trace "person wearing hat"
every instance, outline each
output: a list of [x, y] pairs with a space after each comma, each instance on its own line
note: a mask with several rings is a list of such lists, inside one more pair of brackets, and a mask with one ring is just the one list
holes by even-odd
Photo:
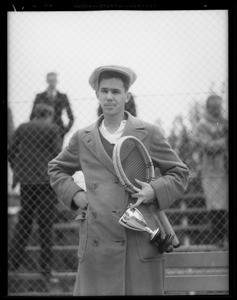
[[[150, 243], [146, 233], [130, 230], [120, 225], [118, 221], [130, 202], [135, 207], [139, 206], [139, 210], [147, 217], [149, 226], [157, 227], [156, 221], [148, 208], [150, 203], [155, 201], [160, 209], [165, 209], [184, 193], [188, 184], [189, 171], [169, 145], [161, 130], [154, 125], [143, 121], [133, 116], [123, 108], [129, 100], [129, 89], [137, 77], [134, 71], [127, 67], [112, 65], [100, 67], [94, 70], [89, 79], [89, 83], [94, 90], [103, 112], [94, 123], [75, 132], [66, 148], [55, 158], [49, 162], [48, 171], [52, 187], [65, 206], [78, 212], [79, 231], [78, 268], [73, 296], [153, 295], [164, 295], [165, 258], [164, 254], [160, 254], [158, 249]], [[150, 184], [141, 182], [141, 192], [130, 195], [119, 182], [112, 161], [113, 146], [120, 137], [130, 135], [140, 139], [149, 151], [154, 163], [160, 170], [162, 177], [156, 179]], [[82, 171], [85, 177], [86, 191], [75, 183], [72, 177], [76, 171]]]

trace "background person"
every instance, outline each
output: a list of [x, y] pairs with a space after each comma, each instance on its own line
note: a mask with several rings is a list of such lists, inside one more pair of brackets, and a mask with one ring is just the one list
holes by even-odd
[[198, 142], [201, 147], [201, 159], [202, 157], [201, 174], [202, 186], [204, 191], [207, 209], [209, 210], [209, 219], [212, 223], [211, 238], [213, 242], [219, 245], [223, 245], [224, 239], [227, 238], [228, 233], [227, 222], [228, 200], [228, 122], [222, 115], [222, 98], [217, 95], [210, 95], [206, 101], [206, 112], [199, 122], [197, 129]]
[[[7, 107], [7, 148], [9, 149], [10, 145], [11, 146], [14, 133], [14, 125], [12, 112], [10, 107], [8, 105]], [[11, 193], [12, 191], [12, 187], [14, 180], [11, 168], [9, 162], [8, 163], [8, 193]]]
[[11, 109], [8, 105], [7, 107], [7, 113], [8, 129], [7, 127], [8, 131], [8, 147], [10, 146], [12, 142], [12, 138], [14, 133], [14, 125], [12, 113]]
[[[162, 209], [169, 207], [187, 188], [189, 172], [187, 168], [171, 148], [160, 129], [154, 125], [140, 120], [124, 110], [126, 104], [129, 100], [128, 89], [136, 79], [136, 74], [129, 68], [118, 66], [104, 66], [96, 69], [88, 80], [94, 90], [101, 106], [103, 113], [94, 124], [75, 132], [66, 148], [55, 158], [49, 162], [49, 172], [51, 185], [65, 206], [73, 210], [78, 210], [78, 217], [80, 229], [80, 238], [78, 255], [79, 261], [77, 276], [74, 291], [74, 296], [103, 295], [162, 295], [164, 291], [165, 264], [164, 257], [155, 246], [151, 244], [145, 232], [138, 232], [125, 228], [117, 222], [130, 202], [135, 207], [139, 205], [139, 209], [147, 219], [148, 227], [153, 229], [157, 228], [156, 220], [151, 212], [149, 204], [153, 202]], [[150, 184], [141, 182], [142, 191], [130, 196], [119, 182], [113, 166], [112, 155], [114, 143], [122, 136], [132, 135], [140, 139], [145, 145], [150, 153], [155, 165], [161, 169], [162, 177], [155, 180]], [[77, 171], [82, 171], [84, 175], [86, 184], [86, 192], [74, 182], [72, 175]]]
[[47, 172], [48, 162], [60, 152], [61, 148], [61, 140], [58, 131], [58, 127], [53, 123], [54, 111], [53, 107], [43, 104], [37, 104], [34, 108], [34, 117], [31, 121], [21, 124], [16, 130], [13, 136], [13, 140], [9, 150], [9, 154], [8, 158], [14, 173], [20, 184], [20, 193], [21, 209], [19, 214], [19, 218], [13, 238], [9, 254], [9, 270], [13, 271], [19, 268], [23, 262], [25, 257], [25, 248], [32, 230], [33, 218], [36, 218], [39, 226], [39, 235], [41, 248], [40, 263], [42, 273], [47, 276], [51, 276], [52, 248], [53, 239], [52, 234], [52, 230], [55, 211], [55, 206], [57, 199], [49, 183], [49, 178]]
[[[74, 117], [73, 114], [67, 95], [59, 92], [56, 88], [58, 82], [57, 77], [57, 73], [53, 72], [51, 72], [47, 74], [46, 80], [48, 84], [47, 90], [41, 93], [37, 94], [33, 104], [33, 107], [32, 112], [30, 116], [31, 121], [34, 117], [34, 106], [40, 103], [44, 103], [49, 105], [53, 107], [55, 112], [53, 122], [57, 125], [59, 126], [60, 134], [60, 135], [62, 139], [62, 145], [63, 143], [64, 137], [69, 131], [73, 125], [74, 121]], [[62, 118], [62, 114], [63, 110], [65, 110], [67, 114], [68, 120], [68, 124], [64, 125]]]

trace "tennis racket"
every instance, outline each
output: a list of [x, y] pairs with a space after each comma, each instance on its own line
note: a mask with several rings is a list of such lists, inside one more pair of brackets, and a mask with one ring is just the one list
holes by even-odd
[[[117, 142], [114, 147], [113, 154], [113, 162], [116, 173], [121, 183], [128, 192], [132, 193], [139, 192], [141, 189], [139, 185], [135, 180], [135, 178], [141, 181], [149, 183], [155, 179], [155, 175], [154, 166], [148, 151], [142, 142], [137, 138], [133, 136], [125, 136], [120, 138]], [[155, 219], [158, 221], [159, 228], [167, 235], [173, 235], [172, 245], [174, 248], [178, 248], [181, 245], [165, 213], [163, 210], [158, 210], [157, 213], [158, 218]]]

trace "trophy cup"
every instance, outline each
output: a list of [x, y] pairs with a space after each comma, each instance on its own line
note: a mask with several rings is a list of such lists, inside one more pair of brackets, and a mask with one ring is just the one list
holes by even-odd
[[127, 209], [121, 217], [118, 222], [122, 225], [130, 229], [137, 231], [141, 231], [148, 232], [150, 235], [150, 242], [158, 247], [159, 251], [161, 254], [165, 252], [170, 252], [170, 248], [172, 247], [172, 241], [174, 237], [173, 234], [169, 234], [165, 235], [159, 228], [152, 230], [148, 227], [144, 218], [141, 212], [136, 208], [130, 208], [131, 204], [130, 204]]

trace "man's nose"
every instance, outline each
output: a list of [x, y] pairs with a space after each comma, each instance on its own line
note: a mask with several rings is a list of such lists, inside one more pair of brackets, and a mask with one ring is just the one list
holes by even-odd
[[107, 94], [107, 98], [106, 96], [107, 100], [112, 100], [113, 97], [112, 92], [109, 91]]

